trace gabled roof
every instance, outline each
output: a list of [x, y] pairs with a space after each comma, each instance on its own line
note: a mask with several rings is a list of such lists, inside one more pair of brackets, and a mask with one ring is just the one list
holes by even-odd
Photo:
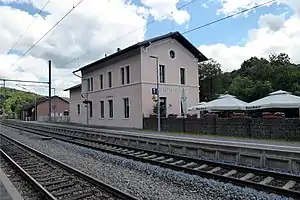
[[[27, 110], [35, 106], [35, 102], [31, 102], [31, 103], [25, 105], [20, 109], [23, 110]], [[49, 98], [44, 96], [39, 99], [37, 99], [36, 104], [37, 105], [38, 105], [48, 100]], [[54, 99], [52, 98], [56, 97], [68, 103], [69, 103], [69, 99], [64, 97], [55, 96], [52, 96], [51, 99]]]
[[171, 32], [167, 34], [152, 38], [135, 44], [117, 52], [99, 60], [85, 66], [73, 72], [76, 72], [81, 71], [102, 63], [116, 57], [134, 50], [143, 46], [148, 46], [152, 43], [165, 39], [170, 38], [176, 39], [176, 40], [193, 54], [198, 60], [200, 62], [208, 60], [200, 51], [183, 36], [177, 31], [175, 32]]
[[71, 87], [64, 90], [65, 91], [76, 89], [81, 87], [81, 84], [77, 84], [77, 85]]

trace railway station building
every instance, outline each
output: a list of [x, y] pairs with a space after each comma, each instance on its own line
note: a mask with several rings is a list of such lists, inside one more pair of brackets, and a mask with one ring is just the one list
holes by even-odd
[[143, 128], [143, 117], [153, 114], [154, 107], [157, 99], [157, 75], [159, 72], [159, 86], [160, 104], [164, 109], [163, 116], [170, 114], [181, 116], [182, 112], [182, 99], [184, 99], [187, 105], [196, 105], [199, 101], [199, 86], [198, 63], [207, 60], [205, 56], [183, 36], [178, 32], [172, 32], [164, 35], [140, 42], [122, 50], [118, 48], [116, 53], [112, 54], [92, 63], [82, 67], [73, 73], [80, 72], [82, 77], [81, 84], [74, 86], [65, 90], [70, 92], [70, 122], [104, 126]]

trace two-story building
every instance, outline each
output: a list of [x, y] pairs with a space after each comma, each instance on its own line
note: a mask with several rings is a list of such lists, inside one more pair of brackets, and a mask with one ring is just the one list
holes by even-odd
[[[161, 104], [160, 105], [166, 109], [166, 114], [174, 114], [181, 115], [182, 111], [181, 105], [181, 97], [186, 96], [187, 105], [196, 105], [199, 101], [199, 92], [198, 63], [207, 60], [205, 56], [183, 36], [178, 32], [174, 32], [140, 42], [122, 50], [118, 49], [116, 53], [112, 54], [79, 69], [75, 73], [81, 70], [82, 78], [82, 84], [66, 89], [70, 91], [70, 122], [85, 123], [96, 125], [126, 127], [142, 128], [143, 124], [143, 116], [149, 116], [153, 111], [153, 107], [155, 103], [153, 99], [157, 85], [157, 72], [159, 72], [159, 91]], [[84, 99], [88, 104], [83, 103]]]

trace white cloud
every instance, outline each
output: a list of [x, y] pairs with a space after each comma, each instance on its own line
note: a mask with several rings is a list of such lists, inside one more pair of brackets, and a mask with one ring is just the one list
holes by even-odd
[[[177, 3], [179, 3], [179, 0], [141, 0], [142, 3], [147, 6], [150, 7], [150, 13], [153, 17], [154, 15], [154, 19], [158, 19], [162, 20], [163, 19], [168, 18], [175, 21], [176, 23], [180, 25], [185, 23], [189, 21], [190, 20], [190, 16], [188, 12], [185, 10], [178, 10], [176, 7]], [[173, 13], [169, 15], [168, 15], [163, 18], [160, 18], [166, 14], [167, 13]]]
[[[26, 34], [14, 49], [20, 52], [24, 52], [32, 45], [43, 35], [75, 5], [78, 3], [78, 0], [64, 0], [62, 1], [52, 0], [44, 10], [48, 15], [44, 17], [40, 16], [31, 16], [28, 12], [13, 8], [8, 5], [4, 6], [0, 6], [0, 39], [1, 43], [0, 48], [0, 77], [13, 79], [32, 80], [36, 81], [41, 80], [47, 80], [48, 72], [48, 60], [51, 59], [53, 64], [53, 82], [59, 94], [67, 94], [59, 92], [68, 87], [80, 81], [71, 72], [84, 64], [100, 58], [106, 53], [112, 53], [116, 51], [117, 47], [123, 48], [144, 39], [146, 28], [142, 28], [129, 35], [114, 42], [110, 42], [131, 31], [145, 25], [150, 14], [156, 18], [169, 12], [173, 12], [172, 16], [165, 19], [174, 21], [179, 24], [185, 24], [190, 18], [188, 12], [183, 10], [178, 10], [176, 6], [180, 0], [168, 0], [164, 1], [152, 0], [146, 0], [142, 1], [143, 5], [138, 6], [129, 0], [85, 0], [48, 35], [21, 60], [16, 64], [12, 66], [20, 57], [16, 55], [5, 55], [7, 52], [25, 31], [28, 26], [32, 21], [36, 17], [36, 20]], [[0, 2], [7, 3], [30, 3], [34, 8], [41, 9], [48, 0], [0, 0]], [[69, 65], [62, 65], [68, 61], [92, 51], [92, 53]]]
[[206, 55], [216, 60], [222, 64], [223, 70], [230, 71], [239, 68], [242, 62], [252, 56], [267, 57], [271, 53], [287, 53], [291, 57], [291, 61], [296, 63], [300, 63], [300, 16], [294, 15], [282, 22], [282, 16], [277, 16], [270, 14], [266, 15], [262, 15], [259, 20], [260, 27], [256, 29], [253, 29], [248, 32], [248, 39], [243, 45], [227, 46], [223, 44], [203, 45], [198, 48]]
[[[221, 14], [229, 15], [245, 9], [253, 7], [259, 4], [265, 3], [269, 1], [267, 0], [211, 0], [213, 1], [217, 1], [221, 4], [221, 8], [219, 10], [218, 8], [218, 13], [223, 13]], [[266, 5], [267, 6], [274, 4], [276, 1]], [[281, 0], [277, 1], [278, 2]]]

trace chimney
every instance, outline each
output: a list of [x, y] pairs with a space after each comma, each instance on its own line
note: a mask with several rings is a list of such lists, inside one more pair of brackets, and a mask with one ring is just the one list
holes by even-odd
[[105, 52], [105, 57], [107, 57], [107, 54]]
[[121, 49], [119, 48], [117, 48], [117, 52], [121, 51]]

